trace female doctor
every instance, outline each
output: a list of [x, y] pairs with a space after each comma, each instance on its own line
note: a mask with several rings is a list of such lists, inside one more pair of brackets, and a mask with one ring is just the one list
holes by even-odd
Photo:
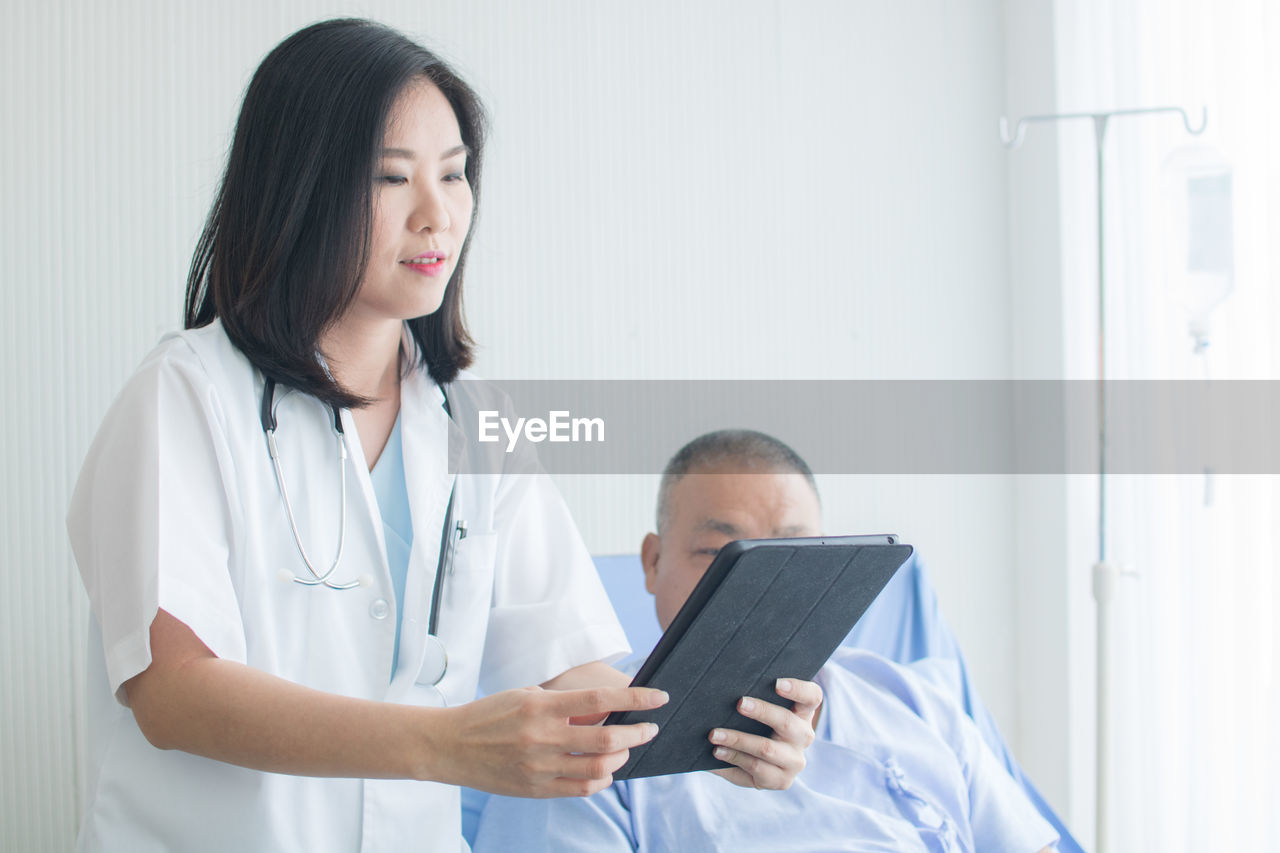
[[[84, 463], [68, 517], [71, 544], [92, 605], [89, 768], [81, 850], [456, 850], [460, 846], [458, 785], [519, 796], [587, 795], [607, 785], [630, 749], [655, 735], [652, 725], [590, 726], [610, 710], [653, 708], [666, 700], [659, 691], [632, 688], [603, 662], [627, 652], [626, 643], [564, 504], [533, 458], [519, 458], [502, 475], [458, 474], [467, 459], [449, 458], [449, 435], [486, 394], [453, 382], [472, 359], [462, 312], [463, 273], [479, 187], [484, 115], [472, 91], [439, 59], [394, 31], [362, 20], [318, 23], [287, 38], [262, 62], [247, 91], [223, 182], [196, 252], [188, 285], [186, 331], [162, 339], [112, 405]], [[792, 709], [761, 702], [750, 715], [773, 727], [773, 739], [735, 734], [727, 779], [747, 786], [785, 788], [802, 767], [820, 691], [793, 679]]]

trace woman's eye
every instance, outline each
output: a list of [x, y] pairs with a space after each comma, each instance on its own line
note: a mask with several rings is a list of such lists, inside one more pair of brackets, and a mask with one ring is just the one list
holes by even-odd
[[406, 177], [397, 175], [385, 175], [378, 178], [379, 182], [391, 185], [402, 185], [407, 184], [408, 180]]
[[447, 182], [457, 182], [465, 180], [465, 175], [460, 172], [456, 173], [451, 173], [444, 176], [443, 180]]

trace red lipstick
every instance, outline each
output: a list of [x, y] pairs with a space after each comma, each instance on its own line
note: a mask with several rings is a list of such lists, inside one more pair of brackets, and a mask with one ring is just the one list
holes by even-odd
[[434, 276], [442, 274], [445, 269], [447, 256], [444, 252], [436, 250], [430, 250], [407, 260], [400, 261], [400, 263], [412, 271], [423, 275]]

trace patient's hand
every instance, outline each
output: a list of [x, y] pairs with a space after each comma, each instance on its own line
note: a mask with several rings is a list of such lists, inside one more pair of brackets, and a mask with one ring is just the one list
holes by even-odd
[[766, 724], [775, 731], [773, 737], [769, 738], [726, 729], [714, 729], [708, 738], [716, 745], [716, 757], [735, 766], [714, 772], [741, 787], [786, 790], [805, 765], [804, 752], [815, 740], [814, 725], [823, 696], [820, 686], [812, 682], [795, 679], [779, 679], [776, 688], [778, 695], [795, 703], [790, 710], [775, 704], [751, 698], [740, 699], [738, 710], [742, 715]]

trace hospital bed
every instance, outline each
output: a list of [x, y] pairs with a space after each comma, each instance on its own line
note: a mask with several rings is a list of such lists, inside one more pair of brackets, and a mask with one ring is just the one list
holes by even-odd
[[[898, 571], [845, 640], [844, 645], [870, 650], [899, 663], [910, 663], [927, 657], [952, 662], [952, 689], [956, 690], [967, 714], [974, 720], [988, 745], [1022, 787], [1041, 813], [1060, 833], [1059, 853], [1084, 853], [1082, 849], [1016, 762], [972, 683], [955, 637], [942, 618], [936, 596], [922, 562], [914, 554]], [[633, 650], [652, 649], [661, 635], [651, 595], [646, 591], [638, 555], [598, 556], [594, 561]], [[488, 795], [463, 788], [463, 829], [468, 841], [474, 838], [478, 816]]]

